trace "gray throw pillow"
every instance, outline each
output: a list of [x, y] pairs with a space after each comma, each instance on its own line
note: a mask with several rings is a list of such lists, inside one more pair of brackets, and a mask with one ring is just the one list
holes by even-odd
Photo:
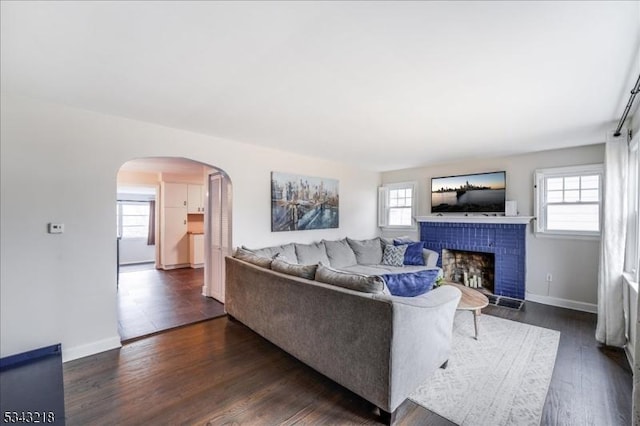
[[316, 272], [318, 265], [306, 265], [292, 264], [283, 260], [282, 261], [278, 255], [271, 264], [271, 269], [275, 271], [294, 276], [309, 279], [314, 280]]
[[291, 243], [286, 245], [269, 247], [258, 249], [250, 249], [244, 246], [242, 248], [251, 252], [259, 256], [269, 258], [273, 258], [277, 255], [280, 254], [286, 257], [287, 261], [291, 263], [298, 263], [294, 245]]
[[407, 247], [407, 245], [394, 246], [392, 245], [386, 245], [384, 251], [382, 262], [383, 265], [394, 266], [404, 266], [404, 258]]
[[382, 246], [380, 238], [376, 238], [367, 240], [354, 240], [347, 238], [348, 243], [354, 252], [358, 264], [363, 265], [377, 265], [381, 263], [383, 255]]
[[370, 276], [358, 274], [354, 274], [336, 270], [325, 265], [319, 264], [316, 271], [315, 278], [317, 281], [361, 292], [379, 294], [385, 292], [385, 281], [379, 276], [372, 275]]
[[261, 267], [269, 269], [272, 263], [272, 259], [260, 256], [254, 253], [243, 248], [237, 248], [237, 249], [233, 257], [253, 264]]
[[355, 254], [345, 238], [344, 240], [331, 241], [323, 240], [331, 267], [335, 268], [339, 268], [347, 266], [351, 266], [357, 264], [357, 260]]
[[330, 263], [327, 255], [325, 246], [323, 242], [316, 243], [306, 244], [301, 244], [295, 243], [295, 248], [298, 261], [299, 264], [309, 265], [310, 264], [317, 264], [321, 262], [328, 264]]

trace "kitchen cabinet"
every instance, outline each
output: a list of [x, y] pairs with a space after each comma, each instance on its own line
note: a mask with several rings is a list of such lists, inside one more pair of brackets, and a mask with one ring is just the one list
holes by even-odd
[[161, 219], [161, 265], [163, 269], [170, 269], [187, 266], [189, 262], [189, 244], [187, 232], [187, 207], [166, 207], [161, 210], [162, 214]]
[[189, 256], [190, 256], [189, 261], [191, 268], [200, 268], [204, 266], [204, 234], [189, 234], [189, 241], [190, 245]]
[[187, 215], [188, 185], [183, 183], [162, 182], [161, 187], [160, 225], [159, 229], [160, 237], [160, 266], [164, 269], [171, 269], [188, 266], [189, 264], [189, 241], [187, 231]]
[[200, 214], [204, 213], [204, 185], [199, 185], [189, 184], [187, 189], [188, 193], [187, 201], [188, 211], [189, 214]]
[[173, 207], [171, 208], [180, 207], [187, 207], [188, 203], [188, 185], [183, 183], [178, 183], [162, 182], [161, 188], [162, 190], [161, 196], [162, 204], [163, 208]]

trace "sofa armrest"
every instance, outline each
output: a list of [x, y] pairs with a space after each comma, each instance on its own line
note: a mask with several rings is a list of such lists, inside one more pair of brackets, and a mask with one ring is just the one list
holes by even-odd
[[438, 252], [428, 249], [423, 249], [423, 256], [425, 263], [426, 266], [430, 268], [434, 268], [436, 267], [439, 256]]
[[438, 308], [443, 305], [455, 300], [456, 306], [461, 296], [461, 292], [453, 286], [440, 286], [422, 295], [413, 297], [407, 297], [379, 294], [372, 296], [376, 299], [388, 300], [394, 303], [419, 308]]
[[393, 298], [393, 305], [394, 309], [391, 379], [390, 407], [393, 411], [419, 386], [427, 381], [432, 374], [450, 358], [454, 315], [461, 296], [460, 291], [450, 291], [452, 286], [442, 286], [431, 291], [422, 296], [411, 298]]

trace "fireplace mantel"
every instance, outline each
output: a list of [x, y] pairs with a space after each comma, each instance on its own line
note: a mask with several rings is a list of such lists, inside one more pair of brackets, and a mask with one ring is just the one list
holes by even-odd
[[473, 215], [468, 216], [460, 215], [431, 215], [427, 216], [416, 216], [416, 222], [435, 222], [458, 223], [472, 223], [495, 224], [527, 224], [535, 218], [532, 216], [495, 216]]

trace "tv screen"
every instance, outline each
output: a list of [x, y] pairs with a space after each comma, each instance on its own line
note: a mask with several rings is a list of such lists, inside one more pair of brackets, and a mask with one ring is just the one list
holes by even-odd
[[431, 178], [431, 213], [504, 213], [505, 207], [506, 172], [496, 172]]

